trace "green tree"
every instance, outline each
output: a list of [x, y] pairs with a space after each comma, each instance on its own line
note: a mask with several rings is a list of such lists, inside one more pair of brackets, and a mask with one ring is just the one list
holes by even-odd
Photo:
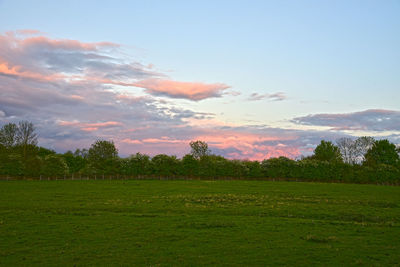
[[54, 155], [57, 153], [53, 150], [49, 149], [39, 146], [37, 150], [37, 155], [42, 158], [44, 158], [49, 155]]
[[313, 157], [312, 158], [316, 160], [323, 161], [331, 162], [332, 163], [343, 162], [342, 156], [339, 148], [329, 141], [326, 141], [322, 140], [320, 144], [315, 148]]
[[16, 124], [12, 123], [9, 123], [5, 125], [0, 129], [0, 144], [7, 148], [10, 148], [16, 144], [17, 134], [17, 130], [18, 128]]
[[126, 159], [122, 162], [123, 174], [133, 176], [145, 175], [149, 173], [148, 172], [150, 168], [150, 157], [147, 155], [139, 153], [134, 154], [136, 155], [131, 155], [130, 157]]
[[289, 178], [293, 177], [293, 174], [296, 163], [295, 161], [286, 157], [282, 156], [278, 157], [280, 158], [273, 158], [267, 159], [262, 161], [261, 166], [262, 171], [264, 176], [268, 177], [281, 178]]
[[86, 159], [79, 153], [73, 153], [70, 151], [68, 151], [62, 155], [68, 167], [69, 173], [72, 174], [78, 173], [80, 171], [85, 167], [86, 163]]
[[246, 177], [251, 178], [259, 178], [263, 176], [261, 166], [259, 161], [256, 161], [244, 160], [243, 163], [246, 167]]
[[399, 160], [399, 156], [396, 150], [396, 146], [388, 141], [387, 139], [385, 139], [381, 140], [375, 141], [371, 148], [368, 151], [365, 156], [365, 165], [373, 166], [374, 165], [383, 164], [390, 165], [394, 165], [398, 164]]
[[117, 171], [118, 155], [118, 151], [115, 146], [113, 141], [99, 140], [92, 144], [88, 152], [88, 161], [91, 166], [89, 166], [99, 173], [110, 174], [115, 174]]
[[208, 144], [206, 142], [197, 140], [198, 141], [191, 141], [190, 144], [191, 149], [191, 153], [195, 159], [199, 159], [204, 156], [210, 155], [211, 152], [210, 151], [208, 148]]
[[198, 175], [199, 161], [195, 159], [195, 157], [191, 154], [186, 154], [182, 159], [182, 173], [183, 171], [184, 175], [188, 175], [189, 177], [196, 176]]
[[68, 173], [68, 167], [63, 157], [59, 155], [52, 154], [48, 154], [44, 159], [41, 173], [49, 177], [60, 177]]
[[157, 175], [158, 176], [164, 176], [168, 177], [177, 175], [178, 173], [179, 161], [176, 157], [177, 156], [169, 156], [164, 154], [161, 154], [154, 156], [151, 161], [152, 163], [153, 174]]

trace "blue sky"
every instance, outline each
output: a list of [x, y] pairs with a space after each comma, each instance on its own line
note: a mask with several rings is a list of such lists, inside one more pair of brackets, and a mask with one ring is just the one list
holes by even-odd
[[[69, 1], [65, 4], [54, 1], [0, 1], [0, 33], [14, 32], [18, 40], [28, 40], [33, 34], [17, 34], [18, 30], [29, 29], [38, 31], [35, 36], [44, 36], [46, 40], [30, 49], [8, 36], [2, 39], [3, 47], [22, 46], [17, 49], [3, 51], [4, 72], [9, 76], [0, 76], [0, 87], [3, 99], [13, 94], [23, 94], [22, 85], [36, 97], [47, 98], [40, 93], [48, 84], [29, 86], [29, 80], [18, 86], [14, 80], [17, 75], [33, 80], [33, 75], [20, 74], [34, 65], [17, 59], [21, 50], [43, 67], [41, 56], [53, 40], [74, 40], [83, 44], [103, 42], [112, 42], [119, 47], [103, 47], [91, 52], [111, 57], [120, 64], [139, 64], [152, 75], [145, 79], [114, 75], [112, 84], [97, 80], [100, 84], [91, 92], [99, 96], [106, 92], [113, 92], [112, 98], [119, 99], [120, 94], [146, 99], [134, 107], [124, 107], [116, 100], [114, 108], [128, 111], [141, 105], [155, 105], [150, 113], [164, 112], [173, 122], [170, 126], [164, 117], [154, 119], [163, 123], [155, 124], [152, 134], [154, 148], [144, 141], [149, 133], [144, 131], [138, 136], [120, 135], [121, 130], [133, 130], [136, 123], [144, 124], [146, 117], [132, 121], [119, 119], [120, 113], [106, 119], [100, 116], [72, 117], [67, 103], [59, 109], [63, 111], [49, 119], [43, 110], [21, 112], [11, 99], [0, 103], [0, 113], [4, 115], [0, 123], [24, 119], [34, 120], [40, 131], [46, 132], [47, 127], [56, 127], [47, 121], [69, 122], [74, 121], [76, 127], [53, 133], [58, 138], [42, 133], [42, 144], [61, 151], [70, 146], [88, 146], [93, 138], [113, 138], [124, 154], [134, 153], [138, 150], [152, 154], [159, 152], [184, 154], [187, 141], [193, 138], [207, 139], [214, 151], [229, 157], [260, 158], [282, 154], [294, 157], [307, 152], [322, 138], [367, 135], [386, 137], [395, 142], [399, 141], [400, 56], [400, 1], [84, 1]], [[69, 57], [72, 53], [83, 52], [74, 46], [60, 55], [53, 46], [52, 59], [47, 60], [42, 74], [57, 69], [59, 73], [73, 75], [59, 65], [51, 65], [55, 57]], [[114, 133], [109, 129], [99, 128], [82, 137], [77, 123], [89, 125], [111, 122], [120, 123]], [[377, 122], [388, 119], [395, 127], [375, 127]], [[188, 118], [188, 110], [195, 114], [210, 114], [204, 119]], [[82, 91], [75, 91], [74, 96], [84, 98], [89, 94]], [[171, 130], [184, 127], [188, 132], [179, 134]], [[275, 140], [272, 136], [287, 136], [286, 140]], [[202, 92], [202, 96], [195, 96], [188, 91]], [[236, 141], [222, 144], [230, 136]], [[65, 95], [68, 91], [66, 87], [57, 93]], [[303, 136], [311, 136], [307, 142], [302, 142]], [[89, 111], [91, 106], [86, 102], [84, 108]], [[67, 83], [66, 77], [56, 82]], [[183, 148], [175, 150], [173, 144]], [[186, 117], [176, 121], [184, 113]]]

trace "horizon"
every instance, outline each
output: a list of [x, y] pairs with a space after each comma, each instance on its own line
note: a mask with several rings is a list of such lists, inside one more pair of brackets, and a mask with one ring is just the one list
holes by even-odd
[[61, 153], [71, 150], [87, 148], [98, 139], [113, 140], [121, 156], [129, 156], [138, 152], [150, 155], [165, 154], [181, 157], [190, 151], [189, 142], [193, 140], [205, 141], [213, 153], [227, 158], [258, 160], [282, 156], [293, 158], [311, 154], [321, 140], [334, 141], [341, 137], [370, 136], [400, 144], [400, 74], [400, 16], [400, 1], [339, 1], [322, 3], [315, 1], [289, 1], [284, 3], [253, 1], [247, 5], [229, 1], [193, 3], [179, 2], [136, 1], [112, 3], [88, 1], [72, 1], [67, 4], [23, 1], [0, 1], [0, 125], [25, 120], [33, 122], [39, 134], [39, 145]]

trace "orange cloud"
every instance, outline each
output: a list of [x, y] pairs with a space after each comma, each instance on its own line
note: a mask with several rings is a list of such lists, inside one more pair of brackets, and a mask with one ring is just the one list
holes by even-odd
[[[253, 160], [262, 160], [266, 158], [283, 156], [293, 158], [299, 156], [301, 153], [299, 149], [295, 147], [289, 147], [278, 142], [281, 142], [295, 140], [299, 137], [295, 136], [267, 136], [263, 134], [244, 133], [233, 131], [215, 131], [205, 135], [199, 135], [196, 139], [205, 141], [212, 147], [224, 150], [228, 150], [233, 149], [241, 152], [232, 152], [227, 154], [227, 158], [245, 158]], [[259, 144], [267, 141], [274, 141], [278, 143], [277, 145], [261, 145]]]
[[196, 101], [201, 100], [212, 97], [219, 97], [224, 90], [225, 90], [231, 87], [227, 85], [222, 83], [207, 84], [198, 82], [184, 82], [168, 80], [156, 79], [147, 79], [134, 83], [134, 86], [144, 88], [148, 93], [156, 95], [163, 95], [175, 98], [181, 98], [188, 99]]
[[22, 70], [22, 66], [14, 66], [10, 67], [9, 65], [11, 65], [9, 63], [0, 61], [0, 74], [4, 74], [6, 75], [19, 77], [32, 79], [42, 81], [53, 81], [65, 78], [66, 76], [61, 74], [43, 75], [42, 74], [29, 71], [26, 71]]

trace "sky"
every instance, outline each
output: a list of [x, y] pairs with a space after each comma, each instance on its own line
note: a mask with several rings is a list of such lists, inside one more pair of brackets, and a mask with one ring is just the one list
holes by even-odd
[[114, 140], [121, 156], [127, 156], [139, 152], [154, 155], [163, 153], [180, 157], [190, 152], [189, 141], [200, 140], [207, 142], [212, 152], [229, 158], [259, 160], [271, 157], [286, 156], [292, 158], [309, 155], [322, 139], [334, 142], [341, 137], [371, 136], [388, 139], [396, 144], [400, 143], [400, 0], [372, 1], [168, 1], [39, 1], [0, 0], [0, 125], [26, 120], [33, 122], [39, 134], [39, 145], [61, 152], [78, 148], [88, 148], [97, 139]]

